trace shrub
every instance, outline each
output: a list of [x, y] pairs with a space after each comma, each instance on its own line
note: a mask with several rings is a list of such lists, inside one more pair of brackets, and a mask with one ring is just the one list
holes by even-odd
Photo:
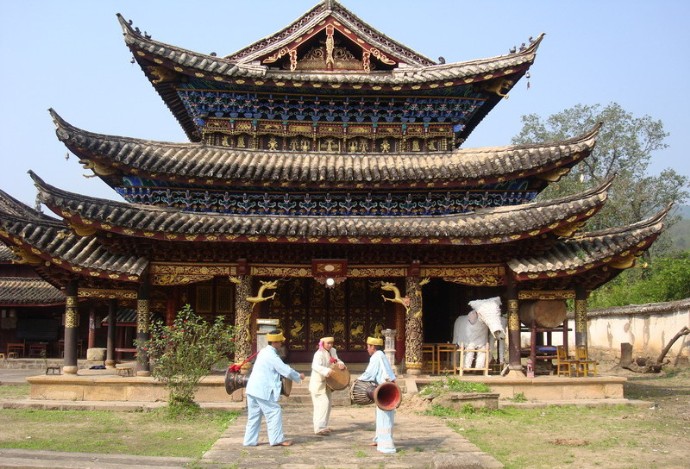
[[168, 326], [159, 320], [152, 322], [150, 339], [143, 344], [153, 363], [152, 376], [165, 383], [169, 393], [169, 407], [179, 413], [180, 409], [195, 407], [194, 396], [201, 379], [210, 373], [215, 363], [226, 359], [234, 350], [234, 326], [225, 324], [224, 317], [218, 316], [212, 324], [194, 313], [190, 305], [185, 305], [178, 313], [172, 325]]

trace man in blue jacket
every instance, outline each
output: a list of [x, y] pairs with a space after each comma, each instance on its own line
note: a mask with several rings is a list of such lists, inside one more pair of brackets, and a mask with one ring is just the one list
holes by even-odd
[[[369, 364], [365, 370], [358, 378], [359, 380], [375, 382], [378, 385], [385, 382], [395, 382], [396, 376], [394, 371], [388, 359], [383, 351], [384, 341], [382, 338], [368, 337], [366, 342], [367, 346], [367, 351], [370, 356]], [[396, 409], [388, 410], [383, 410], [376, 405], [376, 434], [371, 445], [376, 446], [379, 452], [391, 454], [397, 452], [393, 440], [393, 428]]]
[[282, 419], [282, 409], [279, 403], [281, 391], [281, 375], [300, 384], [305, 375], [296, 371], [282, 361], [279, 352], [285, 339], [281, 331], [273, 330], [267, 334], [268, 345], [259, 352], [249, 377], [246, 388], [246, 393], [248, 414], [243, 446], [257, 446], [262, 416], [265, 416], [269, 442], [270, 446], [290, 446], [293, 442], [284, 438]]

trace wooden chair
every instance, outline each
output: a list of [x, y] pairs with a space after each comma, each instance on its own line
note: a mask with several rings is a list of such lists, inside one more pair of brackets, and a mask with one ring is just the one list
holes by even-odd
[[571, 377], [573, 369], [577, 367], [577, 360], [568, 357], [565, 348], [560, 345], [556, 347], [556, 370], [557, 376], [566, 376]]
[[436, 364], [438, 373], [451, 373], [455, 374], [457, 370], [457, 350], [458, 348], [456, 344], [436, 344]]
[[19, 342], [15, 343], [7, 343], [7, 354], [8, 358], [22, 358], [24, 355], [25, 346], [25, 342]]
[[422, 351], [423, 371], [433, 375], [436, 371], [436, 353], [434, 344], [426, 343], [422, 345]]
[[588, 358], [588, 352], [586, 346], [581, 345], [576, 347], [576, 374], [579, 376], [581, 372], [583, 376], [597, 375], [597, 368], [598, 362], [594, 360]]

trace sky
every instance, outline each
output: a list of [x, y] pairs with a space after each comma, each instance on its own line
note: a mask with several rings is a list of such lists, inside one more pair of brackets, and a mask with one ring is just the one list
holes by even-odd
[[[317, 0], [192, 1], [164, 0], [64, 0], [60, 1], [0, 0], [0, 83], [3, 94], [0, 130], [0, 189], [32, 207], [37, 193], [27, 171], [32, 170], [48, 183], [62, 189], [94, 197], [122, 200], [111, 188], [87, 171], [57, 138], [47, 109], [52, 108], [71, 124], [92, 132], [162, 141], [187, 142], [186, 135], [132, 58], [125, 44], [116, 12], [159, 41], [194, 51], [225, 56], [283, 28], [317, 4]], [[474, 1], [456, 0], [344, 0], [339, 2], [377, 30], [434, 60], [443, 55], [448, 64], [502, 55], [542, 32], [546, 34], [530, 72], [530, 88], [523, 78], [470, 135], [463, 148], [508, 145], [522, 127], [521, 116], [534, 113], [544, 118], [573, 106], [617, 103], [637, 117], [648, 115], [663, 122], [669, 148], [654, 153], [649, 172], [655, 175], [667, 167], [690, 177], [690, 118], [690, 94], [686, 88], [690, 70], [690, 3], [685, 0], [581, 0], [575, 1], [529, 0]]]

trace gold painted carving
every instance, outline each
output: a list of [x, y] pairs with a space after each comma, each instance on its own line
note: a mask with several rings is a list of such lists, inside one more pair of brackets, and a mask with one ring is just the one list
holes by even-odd
[[77, 224], [71, 223], [69, 225], [75, 233], [76, 234], [81, 237], [87, 237], [92, 235], [96, 233], [97, 229], [94, 227], [89, 227]]
[[276, 294], [275, 292], [269, 296], [264, 296], [265, 290], [272, 290], [277, 288], [278, 284], [278, 279], [273, 281], [260, 281], [261, 285], [256, 296], [250, 297], [246, 297], [246, 301], [253, 304], [260, 303], [270, 299], [274, 298]]
[[[405, 322], [405, 361], [411, 363], [423, 363], [422, 350], [423, 336], [423, 328], [422, 313], [423, 309], [422, 286], [429, 282], [428, 278], [420, 280], [419, 277], [414, 277], [408, 276], [406, 279], [406, 289], [408, 305], [406, 309]], [[384, 282], [381, 283], [383, 288]]]
[[137, 299], [137, 333], [149, 333], [149, 300], [145, 299]]
[[510, 299], [508, 302], [508, 326], [510, 331], [520, 331], [519, 310], [519, 304], [518, 300], [514, 299]]
[[580, 227], [584, 225], [585, 221], [584, 219], [578, 222], [565, 225], [558, 228], [554, 230], [554, 234], [563, 237], [569, 237], [573, 235]]
[[636, 260], [636, 256], [632, 254], [624, 257], [610, 263], [611, 267], [622, 270], [630, 268], [634, 265]]
[[79, 326], [78, 303], [78, 298], [75, 296], [66, 296], [65, 319], [65, 328], [75, 328]]
[[115, 299], [122, 300], [134, 300], [137, 296], [137, 292], [133, 290], [98, 289], [80, 288], [78, 294], [80, 299], [81, 298]]
[[147, 68], [149, 72], [154, 78], [152, 81], [153, 84], [158, 84], [175, 80], [175, 73], [167, 68], [162, 66], [151, 66]]
[[235, 352], [235, 359], [238, 364], [250, 356], [252, 352], [251, 315], [254, 305], [245, 300], [251, 293], [251, 277], [246, 275], [241, 276], [231, 277], [228, 279], [236, 285], [235, 304], [236, 347]]
[[23, 264], [36, 265], [41, 263], [41, 258], [19, 247], [11, 247], [10, 249], [14, 255], [20, 259], [13, 260], [13, 263], [18, 264]]
[[556, 182], [559, 180], [570, 171], [570, 168], [557, 168], [553, 170], [543, 173], [537, 175], [536, 177], [543, 180], [550, 182]]
[[334, 33], [334, 26], [330, 24], [326, 26], [326, 65], [327, 69], [332, 69], [334, 65], [333, 51], [335, 46]]
[[[507, 93], [502, 91], [513, 85], [513, 81], [509, 79], [505, 78], [499, 78], [490, 81], [483, 85], [482, 89], [489, 92], [494, 93], [501, 97], [507, 97]], [[492, 76], [488, 75], [489, 79]]]
[[470, 276], [448, 277], [443, 277], [443, 280], [454, 283], [473, 286], [498, 286], [503, 284], [503, 278], [493, 276], [483, 275], [481, 276]]
[[388, 301], [400, 304], [405, 308], [406, 316], [409, 312], [410, 306], [410, 298], [406, 296], [407, 297], [402, 297], [399, 290], [395, 284], [391, 282], [381, 282], [381, 289], [385, 291], [392, 291], [394, 295], [393, 298], [389, 298], [384, 295], [382, 295], [384, 301]]
[[275, 266], [251, 266], [250, 271], [251, 275], [259, 277], [311, 277], [312, 273], [311, 266], [306, 267], [302, 266], [289, 267]]
[[586, 332], [587, 322], [587, 300], [583, 299], [575, 299], [575, 325], [577, 333], [582, 333]]
[[518, 293], [518, 298], [521, 300], [560, 300], [575, 299], [575, 292], [572, 290], [523, 290]]
[[209, 280], [216, 276], [221, 277], [225, 277], [236, 274], [236, 266], [232, 265], [214, 264], [172, 264], [152, 263], [150, 270], [151, 285], [184, 285]]
[[348, 272], [348, 277], [355, 278], [371, 278], [394, 277], [404, 277], [406, 274], [406, 268], [402, 267], [377, 267], [367, 268], [349, 267]]

